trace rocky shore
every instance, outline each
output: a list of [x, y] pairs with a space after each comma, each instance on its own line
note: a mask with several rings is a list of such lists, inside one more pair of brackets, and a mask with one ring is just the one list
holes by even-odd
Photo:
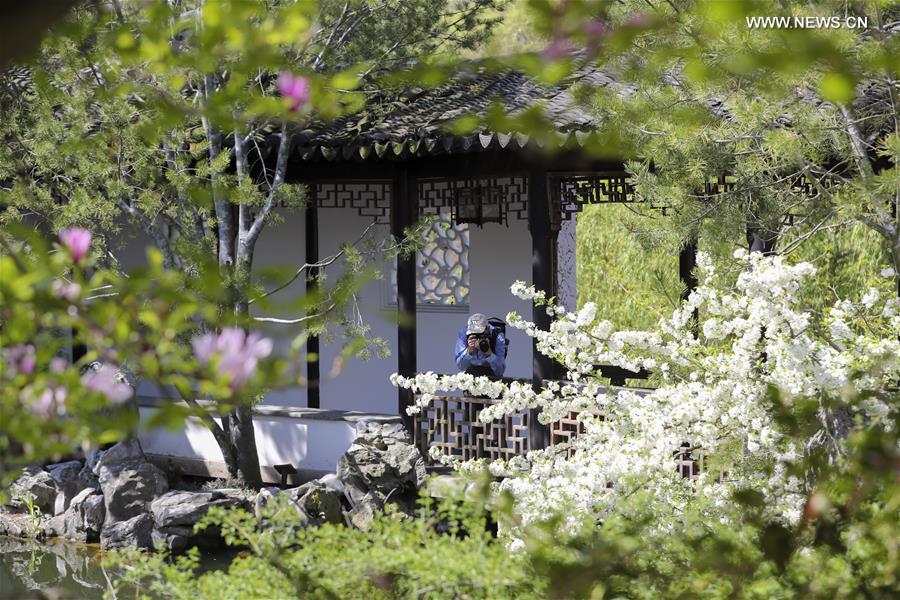
[[83, 461], [77, 460], [26, 469], [10, 488], [11, 504], [0, 507], [0, 535], [30, 538], [61, 538], [81, 542], [99, 542], [103, 550], [127, 547], [150, 548], [162, 546], [175, 553], [196, 545], [201, 548], [221, 545], [220, 533], [211, 528], [195, 531], [195, 525], [213, 507], [252, 509], [261, 519], [263, 508], [275, 498], [283, 498], [296, 509], [302, 526], [315, 526], [324, 523], [343, 523], [365, 530], [375, 513], [390, 504], [407, 514], [413, 510], [418, 493], [425, 481], [425, 461], [399, 424], [360, 423], [355, 441], [339, 461], [336, 472], [293, 488], [268, 487], [256, 492], [237, 488], [203, 491], [171, 489], [167, 475], [148, 460], [137, 440], [123, 441], [106, 450], [93, 453]]

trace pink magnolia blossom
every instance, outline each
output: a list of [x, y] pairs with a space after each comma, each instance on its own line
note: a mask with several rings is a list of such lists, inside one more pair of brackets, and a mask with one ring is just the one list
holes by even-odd
[[34, 415], [39, 417], [48, 418], [65, 415], [67, 411], [65, 402], [67, 397], [67, 389], [63, 386], [51, 386], [46, 389], [36, 398], [32, 398], [26, 405], [26, 409]]
[[59, 234], [60, 241], [68, 250], [73, 258], [74, 262], [78, 262], [87, 255], [91, 244], [92, 238], [91, 232], [83, 228], [71, 228], [61, 230]]
[[4, 362], [10, 370], [10, 374], [14, 376], [21, 373], [27, 375], [31, 374], [34, 370], [36, 363], [35, 349], [33, 345], [29, 344], [27, 345], [19, 345], [4, 349], [2, 353]]
[[247, 383], [256, 371], [259, 359], [267, 357], [272, 352], [272, 341], [267, 338], [263, 338], [256, 332], [247, 335], [244, 330], [236, 327], [227, 327], [219, 335], [207, 334], [195, 337], [192, 341], [194, 351], [200, 364], [205, 366], [215, 362], [217, 369], [228, 377], [230, 389], [235, 390]]
[[82, 384], [87, 388], [104, 395], [112, 404], [120, 404], [130, 399], [133, 394], [132, 388], [126, 383], [120, 381], [116, 369], [108, 365], [102, 365], [98, 370], [90, 370], [82, 375]]
[[277, 80], [277, 85], [280, 92], [283, 96], [291, 100], [290, 111], [295, 112], [307, 104], [310, 99], [310, 89], [309, 80], [305, 77], [301, 75], [295, 75], [286, 71], [280, 73]]

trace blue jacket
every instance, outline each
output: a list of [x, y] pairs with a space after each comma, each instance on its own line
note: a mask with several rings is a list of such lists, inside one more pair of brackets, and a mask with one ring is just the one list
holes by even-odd
[[[457, 367], [461, 371], [465, 371], [473, 366], [488, 366], [493, 372], [496, 377], [501, 377], [505, 371], [505, 362], [504, 353], [506, 342], [505, 337], [502, 331], [498, 333], [496, 340], [496, 350], [489, 358], [479, 349], [470, 355], [467, 351], [467, 337], [466, 333], [467, 327], [464, 326], [459, 332], [455, 347], [455, 359]], [[488, 324], [488, 333], [490, 333], [494, 328]]]

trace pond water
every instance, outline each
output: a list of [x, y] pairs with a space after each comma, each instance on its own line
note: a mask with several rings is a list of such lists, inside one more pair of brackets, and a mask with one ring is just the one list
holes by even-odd
[[103, 570], [100, 565], [100, 554], [99, 545], [84, 545], [61, 541], [38, 542], [0, 536], [0, 599], [10, 599], [46, 597], [64, 599], [101, 599], [107, 586]]
[[[103, 598], [108, 585], [107, 576], [113, 581], [117, 574], [102, 569], [99, 544], [81, 544], [59, 540], [37, 541], [0, 536], [0, 600], [50, 598], [54, 600], [90, 600]], [[222, 549], [212, 553], [201, 554], [199, 571], [226, 570], [239, 551], [232, 549]]]

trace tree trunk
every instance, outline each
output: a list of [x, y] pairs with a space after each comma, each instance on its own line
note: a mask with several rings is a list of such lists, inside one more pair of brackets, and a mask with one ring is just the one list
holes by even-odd
[[[242, 481], [246, 486], [256, 489], [263, 487], [252, 415], [252, 399], [241, 398], [237, 407], [228, 414], [230, 443], [236, 458], [234, 467], [236, 471], [230, 474]], [[249, 306], [243, 293], [244, 276], [240, 275], [236, 278], [239, 283], [238, 293], [240, 297], [239, 301], [234, 305], [234, 311], [240, 320], [249, 316]], [[246, 266], [245, 273], [249, 273], [249, 263], [239, 259], [237, 268], [243, 271]]]
[[230, 474], [240, 480], [245, 485], [254, 489], [261, 489], [262, 481], [252, 416], [252, 405], [248, 403], [242, 403], [228, 415], [230, 440], [235, 456], [233, 468], [229, 466]]

